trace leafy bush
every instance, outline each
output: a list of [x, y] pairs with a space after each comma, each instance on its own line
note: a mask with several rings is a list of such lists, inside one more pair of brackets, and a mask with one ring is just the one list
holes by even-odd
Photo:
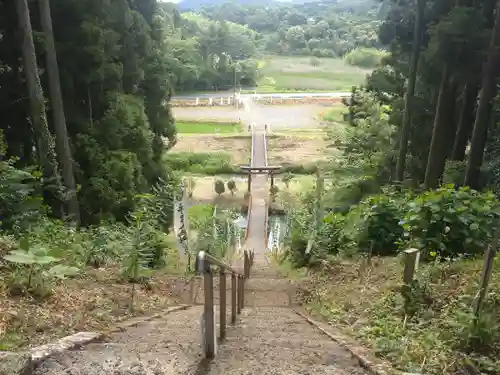
[[315, 163], [309, 163], [307, 164], [293, 164], [283, 165], [282, 172], [283, 173], [300, 174], [304, 175], [315, 174], [319, 166]]
[[402, 216], [398, 201], [389, 195], [379, 195], [368, 198], [359, 204], [351, 214], [359, 215], [356, 231], [353, 239], [359, 251], [375, 255], [384, 256], [397, 254], [398, 249], [398, 245], [404, 233], [403, 229], [399, 223]]
[[230, 180], [229, 182], [228, 180], [227, 186], [230, 191], [233, 196], [236, 189], [236, 184], [234, 180]]
[[323, 219], [322, 225], [319, 231], [315, 246], [317, 250], [316, 253], [322, 258], [326, 258], [327, 255], [333, 255], [340, 252], [346, 244], [346, 238], [343, 231], [345, 226], [346, 219], [344, 215], [335, 213], [331, 213], [326, 216]]
[[347, 63], [351, 65], [363, 68], [373, 68], [377, 67], [380, 63], [385, 54], [384, 52], [373, 48], [366, 48], [358, 47], [347, 54], [344, 58]]
[[321, 60], [318, 57], [314, 56], [310, 58], [310, 62], [311, 66], [316, 67], [317, 67], [321, 64]]
[[8, 161], [0, 161], [0, 211], [2, 215], [0, 223], [3, 229], [12, 229], [16, 227], [19, 229], [26, 229], [44, 214], [43, 204], [41, 196], [41, 189], [42, 185], [40, 179], [41, 175], [38, 171], [17, 169], [14, 165], [15, 159]]
[[214, 188], [215, 192], [219, 195], [223, 194], [225, 191], [225, 185], [223, 181], [221, 180], [216, 180], [214, 184]]
[[63, 279], [67, 276], [76, 274], [79, 268], [65, 266], [59, 263], [61, 259], [49, 255], [50, 251], [48, 248], [30, 244], [28, 239], [24, 239], [21, 243], [21, 249], [12, 250], [8, 255], [4, 256], [5, 260], [14, 265], [18, 269], [12, 275], [9, 285], [9, 290], [12, 295], [21, 295], [28, 294], [34, 297], [42, 298], [48, 296], [51, 292], [51, 281], [55, 278]]
[[230, 154], [221, 152], [213, 153], [169, 152], [165, 157], [165, 161], [168, 166], [174, 170], [193, 173], [197, 173], [209, 175], [228, 174], [240, 173], [239, 169], [231, 164], [231, 159]]
[[463, 187], [457, 190], [451, 185], [446, 185], [438, 189], [425, 192], [408, 203], [402, 224], [405, 232], [406, 243], [422, 250], [425, 258], [438, 256], [444, 258], [451, 258], [461, 255], [471, 256], [483, 253], [491, 238], [494, 231], [494, 222], [499, 214], [499, 203], [492, 193], [479, 193], [467, 187]]
[[283, 176], [282, 180], [288, 190], [291, 180], [292, 182], [293, 177], [294, 177], [292, 173], [288, 172]]
[[447, 160], [446, 163], [445, 170], [443, 176], [443, 183], [446, 184], [462, 185], [465, 178], [466, 164], [468, 164], [464, 161], [455, 161]]

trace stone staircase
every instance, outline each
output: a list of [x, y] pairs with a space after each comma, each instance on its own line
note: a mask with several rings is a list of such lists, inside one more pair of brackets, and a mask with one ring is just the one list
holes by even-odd
[[[252, 193], [252, 205], [249, 211], [251, 216], [246, 246], [253, 249], [255, 257], [249, 278], [245, 280], [244, 307], [234, 325], [227, 319], [225, 338], [219, 343], [215, 357], [210, 360], [206, 358], [201, 330], [204, 308], [203, 277], [199, 278], [193, 288], [195, 292], [190, 305], [178, 308], [171, 312], [129, 328], [109, 334], [100, 342], [95, 342], [80, 348], [55, 354], [41, 363], [34, 371], [35, 375], [241, 375], [348, 375], [364, 375], [368, 373], [349, 352], [294, 310], [298, 303], [296, 296], [297, 287], [290, 281], [280, 277], [278, 272], [270, 265], [266, 255], [265, 240], [267, 215], [265, 179], [261, 177], [254, 180], [255, 188]], [[226, 274], [226, 306], [227, 317], [231, 317], [231, 278]], [[216, 305], [220, 302], [219, 274], [213, 273], [213, 300]], [[265, 143], [252, 151], [253, 158], [266, 158]], [[216, 306], [214, 333], [219, 333], [219, 308]], [[265, 142], [265, 138], [254, 134], [254, 141]]]

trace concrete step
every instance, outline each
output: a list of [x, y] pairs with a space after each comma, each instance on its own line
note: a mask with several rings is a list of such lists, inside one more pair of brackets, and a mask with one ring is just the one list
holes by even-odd
[[290, 309], [276, 308], [245, 309], [241, 315], [236, 329], [228, 330], [227, 337], [223, 344], [219, 349], [217, 360], [210, 367], [206, 374], [211, 375], [225, 374], [238, 375], [263, 374], [322, 375], [328, 374], [343, 375], [364, 375], [368, 374], [349, 353]]
[[[290, 307], [298, 304], [298, 296], [296, 286], [288, 280], [284, 279], [256, 278], [250, 278], [245, 281], [245, 306], [250, 306], [254, 307], [263, 306], [269, 306]], [[204, 304], [204, 285], [199, 280], [194, 289], [194, 304]], [[214, 280], [214, 303], [219, 305], [220, 299], [220, 295], [219, 280]], [[226, 283], [226, 305], [231, 306], [232, 291], [230, 283]]]
[[41, 363], [34, 371], [33, 375], [102, 375], [125, 374], [194, 374], [204, 353], [201, 348], [200, 321], [203, 309], [199, 307], [191, 307], [186, 310], [182, 310], [168, 314], [163, 318], [139, 324], [124, 331], [111, 334], [104, 342], [95, 343], [73, 350], [57, 354]]

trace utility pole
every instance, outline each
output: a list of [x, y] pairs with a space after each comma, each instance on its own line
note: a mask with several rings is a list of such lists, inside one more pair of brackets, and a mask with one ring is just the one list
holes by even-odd
[[237, 106], [236, 99], [236, 64], [233, 64], [233, 106], [235, 107]]

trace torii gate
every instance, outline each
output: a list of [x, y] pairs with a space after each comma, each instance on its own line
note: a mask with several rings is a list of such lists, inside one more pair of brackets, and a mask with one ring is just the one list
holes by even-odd
[[278, 165], [274, 166], [266, 166], [254, 167], [246, 165], [239, 166], [242, 171], [247, 172], [247, 191], [250, 192], [251, 188], [252, 174], [266, 174], [270, 175], [271, 179], [271, 189], [274, 185], [274, 175], [280, 173], [282, 166]]

